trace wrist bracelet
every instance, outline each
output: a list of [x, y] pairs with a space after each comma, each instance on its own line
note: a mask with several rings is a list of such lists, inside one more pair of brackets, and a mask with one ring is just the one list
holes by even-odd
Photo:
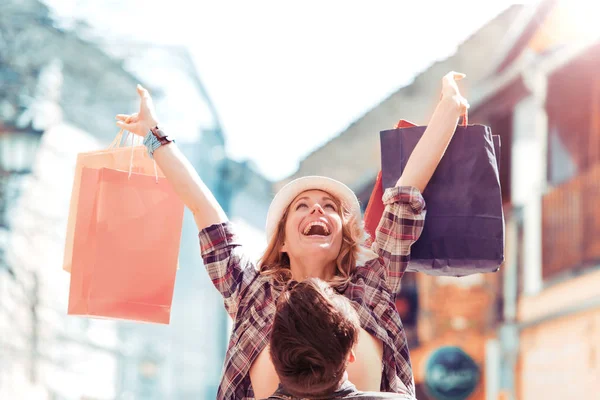
[[156, 127], [150, 129], [144, 139], [144, 144], [147, 149], [149, 156], [153, 159], [153, 155], [156, 150], [157, 149], [162, 146], [175, 141], [175, 140], [168, 136], [164, 134], [162, 130], [158, 126], [154, 126]]
[[143, 144], [144, 144], [151, 159], [154, 159], [153, 155], [155, 150], [162, 146], [162, 145], [151, 131], [149, 131], [147, 135], [144, 138]]

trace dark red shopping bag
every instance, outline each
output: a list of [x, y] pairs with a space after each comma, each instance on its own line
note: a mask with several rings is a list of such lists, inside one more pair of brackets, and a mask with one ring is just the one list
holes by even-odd
[[[375, 233], [383, 213], [384, 207], [382, 200], [384, 191], [382, 183], [382, 174], [380, 170], [377, 176], [375, 184], [364, 215], [364, 220], [365, 228], [371, 239], [371, 243], [375, 238]], [[415, 127], [416, 125], [406, 120], [401, 119], [396, 125], [395, 128]]]

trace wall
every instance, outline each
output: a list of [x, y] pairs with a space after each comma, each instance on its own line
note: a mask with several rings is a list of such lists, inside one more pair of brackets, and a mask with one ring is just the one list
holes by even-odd
[[521, 8], [515, 5], [484, 26], [458, 47], [455, 55], [445, 60], [437, 62], [416, 77], [410, 85], [400, 89], [367, 112], [336, 137], [306, 157], [301, 163], [298, 171], [288, 178], [278, 183], [277, 188], [297, 177], [308, 175], [324, 175], [341, 181], [357, 191], [367, 184], [371, 186], [380, 167], [379, 131], [392, 128], [401, 117], [419, 124], [426, 124], [439, 98], [441, 79], [446, 73], [452, 70], [462, 71], [469, 77], [461, 84], [467, 97], [471, 88], [490, 73], [491, 63], [497, 52], [497, 45]]
[[521, 334], [521, 345], [519, 369], [519, 398], [526, 399], [564, 399], [569, 398], [594, 400], [600, 391], [600, 329], [600, 306], [596, 309], [557, 319], [524, 330]]

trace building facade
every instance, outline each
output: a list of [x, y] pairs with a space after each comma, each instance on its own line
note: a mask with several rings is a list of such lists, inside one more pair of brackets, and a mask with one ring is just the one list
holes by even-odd
[[[8, 202], [3, 189], [2, 197], [11, 217], [2, 247], [6, 252], [0, 273], [0, 398], [21, 399], [214, 399], [220, 378], [230, 323], [220, 296], [208, 278], [200, 257], [196, 227], [191, 212], [185, 211], [178, 270], [170, 325], [163, 326], [90, 319], [66, 315], [70, 275], [62, 270], [62, 258], [71, 190], [77, 153], [105, 148], [117, 132], [114, 122], [115, 114], [136, 111], [139, 101], [134, 87], [139, 81], [151, 90], [162, 122], [169, 131], [176, 132], [178, 145], [248, 239], [250, 251], [258, 254], [264, 244], [264, 218], [271, 196], [271, 184], [246, 163], [227, 158], [226, 143], [215, 109], [185, 48], [169, 46], [156, 46], [124, 40], [125, 46], [86, 42], [76, 28], [64, 29], [58, 26], [79, 26], [53, 21], [49, 9], [37, 0], [3, 3], [0, 18], [0, 32], [7, 37], [14, 34], [14, 48], [0, 49], [0, 153], [5, 151], [9, 131], [28, 129], [40, 133], [41, 139], [28, 173], [18, 180], [16, 194]], [[36, 102], [23, 103], [26, 94]]]
[[[57, 29], [50, 17], [50, 10], [39, 1], [4, 1], [1, 6], [0, 31], [3, 38], [0, 60], [0, 137], [2, 157], [2, 172], [8, 178], [3, 182], [16, 183], [10, 191], [5, 184], [2, 189], [4, 232], [2, 267], [0, 273], [0, 398], [21, 399], [77, 399], [82, 398], [111, 399], [117, 396], [118, 341], [116, 323], [67, 317], [66, 312], [70, 277], [61, 269], [70, 194], [77, 152], [101, 149], [115, 131], [112, 120], [119, 109], [133, 107], [136, 95], [129, 90], [137, 81], [116, 62], [97, 47], [80, 39], [75, 33]], [[39, 135], [36, 141], [24, 142], [18, 132]]]
[[[398, 307], [406, 324], [419, 399], [445, 399], [444, 395], [427, 386], [432, 377], [431, 360], [450, 347], [458, 348], [475, 363], [471, 370], [448, 375], [444, 385], [469, 382], [475, 385], [467, 399], [595, 399], [600, 390], [598, 335], [600, 304], [598, 282], [600, 278], [597, 213], [600, 145], [600, 85], [597, 75], [600, 59], [600, 31], [586, 9], [563, 1], [543, 1], [527, 6], [513, 6], [483, 27], [457, 48], [455, 55], [434, 65], [416, 77], [413, 83], [401, 89], [367, 112], [337, 137], [312, 153], [301, 163], [299, 171], [281, 184], [299, 176], [315, 174], [331, 176], [347, 184], [357, 192], [362, 204], [366, 206], [380, 165], [378, 132], [390, 128], [401, 118], [425, 125], [439, 96], [439, 79], [450, 70], [465, 72], [469, 78], [460, 84], [471, 105], [469, 121], [487, 125], [502, 138], [500, 175], [506, 223], [505, 262], [498, 273], [458, 278], [433, 277], [422, 274], [406, 274], [401, 296]], [[408, 307], [411, 298], [416, 298], [417, 307]]]
[[511, 251], [504, 269], [505, 314], [500, 328], [499, 347], [501, 357], [499, 390], [507, 398], [529, 399], [540, 398], [556, 399], [567, 398], [594, 399], [600, 389], [598, 347], [598, 318], [600, 314], [599, 268], [597, 203], [599, 191], [600, 131], [600, 82], [596, 72], [600, 66], [600, 30], [584, 8], [564, 1], [543, 1], [528, 18], [515, 26], [512, 36], [507, 37], [494, 73], [481, 83], [477, 98], [478, 104], [472, 114], [476, 121], [488, 124], [500, 131], [509, 154], [505, 171], [511, 219], [509, 225]]
[[[506, 33], [523, 12], [523, 6], [513, 6], [488, 23], [459, 46], [455, 54], [447, 59], [436, 63], [415, 78], [411, 84], [398, 90], [354, 122], [338, 136], [305, 158], [296, 174], [279, 183], [281, 185], [294, 178], [305, 175], [326, 175], [344, 182], [356, 192], [364, 211], [368, 203], [380, 165], [379, 131], [391, 129], [401, 118], [422, 125], [426, 124], [439, 98], [440, 80], [450, 70], [465, 72], [468, 77], [461, 86], [473, 107], [472, 95], [477, 89], [477, 84], [495, 71], [489, 61], [496, 57], [497, 47]], [[436, 351], [444, 351], [449, 347], [458, 348], [474, 362], [474, 370], [460, 373], [471, 373], [474, 387], [469, 399], [486, 399], [487, 349], [501, 318], [501, 274], [490, 274], [459, 278], [432, 277], [424, 274], [406, 273], [403, 278], [402, 290], [396, 302], [408, 337], [418, 399], [433, 399], [426, 387], [426, 374], [428, 362]]]

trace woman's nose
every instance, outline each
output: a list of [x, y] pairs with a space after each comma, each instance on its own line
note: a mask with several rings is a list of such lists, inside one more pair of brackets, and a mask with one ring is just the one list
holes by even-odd
[[316, 204], [312, 207], [311, 214], [314, 214], [316, 212], [320, 212], [318, 213], [324, 214], [324, 210], [323, 209], [319, 204]]

